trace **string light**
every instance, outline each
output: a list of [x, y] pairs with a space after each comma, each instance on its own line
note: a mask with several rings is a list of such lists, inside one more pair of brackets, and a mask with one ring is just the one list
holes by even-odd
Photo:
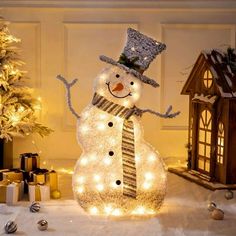
[[95, 174], [93, 178], [95, 182], [97, 182], [101, 180], [101, 179], [100, 175], [96, 174]]
[[106, 214], [110, 214], [112, 212], [113, 208], [109, 205], [108, 205], [104, 207], [104, 211]]
[[82, 193], [84, 192], [84, 188], [82, 187], [78, 187], [77, 190], [77, 192], [81, 194]]
[[100, 184], [97, 184], [96, 187], [96, 189], [100, 192], [104, 190], [104, 185]]
[[143, 185], [143, 187], [145, 190], [150, 189], [151, 185], [150, 183], [146, 182], [144, 182]]
[[94, 215], [98, 214], [98, 210], [97, 207], [91, 207], [89, 211], [92, 215]]
[[118, 208], [117, 208], [112, 211], [112, 215], [117, 216], [118, 216], [122, 215], [122, 213], [120, 209]]
[[106, 127], [104, 123], [99, 123], [97, 126], [98, 129], [102, 131], [105, 130]]
[[77, 177], [77, 182], [81, 184], [83, 184], [85, 181], [85, 177], [84, 176], [81, 176]]
[[105, 165], [110, 165], [112, 162], [113, 161], [109, 158], [104, 158], [103, 162], [104, 162]]
[[154, 178], [153, 174], [151, 172], [147, 172], [146, 174], [145, 172], [145, 178], [146, 180], [150, 180]]
[[81, 165], [83, 166], [87, 165], [88, 161], [88, 159], [86, 158], [82, 158], [80, 161]]

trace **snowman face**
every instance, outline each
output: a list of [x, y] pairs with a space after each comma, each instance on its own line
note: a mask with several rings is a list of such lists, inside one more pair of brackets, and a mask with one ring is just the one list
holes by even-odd
[[141, 94], [142, 82], [130, 73], [116, 66], [112, 66], [104, 70], [97, 76], [95, 84], [95, 91], [109, 100], [115, 103], [122, 105], [126, 107], [131, 107], [135, 105], [135, 104], [139, 99]]

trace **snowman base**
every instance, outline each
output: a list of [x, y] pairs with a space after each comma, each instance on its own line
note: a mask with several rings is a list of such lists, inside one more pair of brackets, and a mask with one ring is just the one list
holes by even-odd
[[89, 215], [109, 218], [114, 219], [112, 218], [129, 219], [139, 219], [150, 218], [155, 216], [159, 214], [159, 210], [163, 203], [165, 195], [165, 193], [161, 192], [152, 191], [145, 193], [141, 191], [141, 193], [137, 192], [137, 196], [136, 199], [129, 198], [122, 195], [121, 193], [117, 192], [103, 191], [103, 193], [93, 192], [88, 192], [81, 194], [76, 193], [75, 198], [79, 204]]

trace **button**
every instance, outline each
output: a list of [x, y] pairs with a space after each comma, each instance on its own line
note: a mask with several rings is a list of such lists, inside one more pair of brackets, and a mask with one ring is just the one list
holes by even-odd
[[114, 154], [114, 152], [113, 151], [109, 151], [109, 156], [113, 156]]
[[114, 126], [113, 125], [113, 122], [109, 122], [108, 125], [110, 127]]
[[121, 184], [121, 181], [120, 180], [116, 180], [116, 184], [119, 185]]

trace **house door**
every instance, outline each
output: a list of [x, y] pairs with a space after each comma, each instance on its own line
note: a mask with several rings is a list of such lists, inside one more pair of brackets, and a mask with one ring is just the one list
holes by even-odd
[[212, 116], [211, 112], [207, 108], [203, 107], [200, 105], [199, 109], [200, 113], [200, 115], [198, 119], [198, 128], [197, 149], [197, 153], [196, 166], [198, 171], [203, 173], [207, 175], [210, 175], [210, 171], [211, 145], [212, 123]]

